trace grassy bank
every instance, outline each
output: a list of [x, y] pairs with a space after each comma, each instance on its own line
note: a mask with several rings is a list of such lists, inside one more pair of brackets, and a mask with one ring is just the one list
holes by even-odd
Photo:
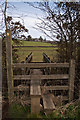
[[21, 46], [53, 46], [51, 47], [46, 48], [48, 47], [44, 48], [46, 47], [23, 47], [17, 48], [15, 49], [19, 49], [18, 50], [17, 54], [19, 55], [19, 59], [20, 63], [22, 61], [24, 61], [28, 54], [30, 54], [31, 51], [33, 54], [33, 62], [39, 62], [43, 61], [43, 55], [42, 57], [43, 52], [47, 54], [50, 58], [52, 61], [54, 57], [55, 59], [53, 60], [56, 60], [56, 55], [57, 51], [56, 53], [56, 48], [53, 47], [56, 46], [49, 43], [41, 42], [26, 41], [21, 41], [22, 45], [21, 43]]

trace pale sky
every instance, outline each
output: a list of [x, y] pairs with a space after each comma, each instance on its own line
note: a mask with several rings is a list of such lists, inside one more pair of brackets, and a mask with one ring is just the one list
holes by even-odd
[[10, 1], [9, 6], [14, 5], [14, 9], [13, 7], [9, 7], [7, 13], [7, 15], [9, 15], [13, 17], [14, 19], [12, 20], [17, 21], [21, 21], [22, 24], [24, 21], [24, 24], [29, 31], [27, 35], [27, 36], [30, 35], [34, 38], [40, 38], [38, 37], [42, 36], [42, 38], [46, 38], [47, 40], [51, 39], [49, 38], [44, 34], [40, 31], [33, 28], [33, 27], [37, 27], [36, 24], [36, 23], [40, 23], [41, 21], [37, 18], [39, 17], [40, 18], [44, 16], [44, 14], [41, 10], [34, 8], [26, 3], [22, 2], [11, 2]]

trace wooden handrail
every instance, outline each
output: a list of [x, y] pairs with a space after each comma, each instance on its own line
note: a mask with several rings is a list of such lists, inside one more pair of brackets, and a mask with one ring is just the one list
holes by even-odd
[[52, 67], [62, 67], [63, 68], [64, 67], [69, 68], [69, 63], [14, 63], [13, 65], [14, 69], [16, 67], [20, 68], [22, 67], [26, 68], [24, 67], [35, 68], [39, 68]]
[[48, 62], [46, 63], [51, 63], [50, 59], [44, 52], [43, 55], [43, 61]]
[[28, 56], [27, 58], [26, 56], [25, 62], [27, 63], [31, 62], [32, 58], [32, 51]]

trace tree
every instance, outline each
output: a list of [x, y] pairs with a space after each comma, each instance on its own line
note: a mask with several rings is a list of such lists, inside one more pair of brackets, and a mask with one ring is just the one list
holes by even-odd
[[[69, 61], [69, 59], [74, 58], [76, 58], [76, 42], [78, 41], [80, 32], [79, 33], [80, 14], [79, 16], [80, 10], [80, 3], [74, 2], [57, 2], [57, 3], [50, 1], [52, 2], [46, 2], [42, 1], [44, 2], [39, 2], [35, 4], [29, 3], [31, 5], [36, 8], [40, 9], [41, 10], [46, 14], [44, 18], [39, 18], [41, 21], [41, 23], [37, 23], [37, 27], [49, 37], [54, 41], [54, 40], [59, 41], [58, 43], [59, 49], [58, 51], [62, 61]], [[63, 52], [63, 56], [62, 54]]]
[[28, 32], [28, 29], [24, 28], [26, 27], [19, 22], [21, 21], [14, 22], [12, 21], [12, 17], [10, 16], [8, 16], [6, 20], [8, 21], [6, 21], [7, 23], [7, 28], [11, 30], [12, 32], [12, 37], [15, 39], [21, 38], [22, 37], [26, 37], [22, 35], [24, 34], [22, 33]]
[[[7, 5], [7, 0], [4, 1], [6, 2], [2, 3], [1, 10], [2, 14], [2, 18], [3, 28], [5, 31], [2, 31], [1, 35], [2, 37], [2, 58], [3, 56], [2, 60], [3, 58], [2, 62], [3, 68], [2, 67], [3, 71], [3, 88], [6, 88], [4, 92], [7, 92], [7, 81], [6, 72], [7, 74], [6, 65], [6, 37], [7, 29], [10, 29], [12, 32], [12, 39], [13, 43], [18, 44], [20, 43], [20, 41], [16, 39], [24, 36], [22, 36], [23, 34], [23, 32], [28, 32], [28, 29], [24, 28], [26, 27], [19, 22], [21, 21], [13, 22], [13, 20], [11, 16], [7, 16], [6, 12], [7, 14], [7, 10], [8, 6], [7, 7], [8, 3]], [[15, 62], [13, 61], [18, 62], [18, 56], [16, 52], [18, 51], [15, 49], [14, 48], [12, 45], [13, 62]]]
[[28, 41], [32, 41], [32, 39], [31, 35], [28, 35], [27, 39]]
[[[1, 10], [3, 17], [2, 21], [4, 24], [3, 29], [5, 29], [5, 32], [2, 32], [1, 36], [2, 35], [3, 49], [3, 64], [5, 68], [6, 64], [6, 42], [5, 38], [6, 38], [7, 29], [10, 29], [12, 33], [12, 37], [13, 43], [18, 44], [20, 44], [20, 40], [19, 42], [18, 37], [20, 39], [24, 37], [25, 39], [26, 37], [27, 36], [23, 35], [23, 32], [28, 32], [28, 29], [24, 28], [26, 27], [20, 23], [20, 21], [13, 22], [13, 18], [11, 16], [7, 16], [6, 12], [7, 14], [7, 8], [9, 7], [7, 1], [7, 0], [4, 1], [6, 2], [2, 2], [1, 8], [2, 12]], [[16, 51], [13, 46], [13, 61], [17, 62], [18, 58], [17, 60], [18, 56], [16, 53]]]
[[42, 42], [43, 42], [43, 38], [40, 36], [39, 40]]

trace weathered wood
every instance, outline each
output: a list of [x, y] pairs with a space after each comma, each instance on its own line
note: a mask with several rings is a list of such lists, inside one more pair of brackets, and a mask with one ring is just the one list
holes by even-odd
[[[50, 59], [44, 52], [43, 54], [43, 62], [50, 63], [51, 63]], [[49, 67], [47, 68], [45, 68], [45, 75], [47, 72], [48, 76], [51, 72], [51, 68]]]
[[65, 102], [67, 100], [68, 101], [69, 100], [68, 96], [63, 96], [61, 95], [55, 96], [52, 94], [50, 94], [54, 104], [55, 104], [56, 107], [58, 107], [62, 105], [64, 100]]
[[[41, 95], [40, 88], [42, 89], [49, 90], [68, 90], [69, 87], [67, 86], [44, 86], [46, 87], [42, 86], [40, 87], [38, 86], [37, 88], [39, 92], [35, 91], [37, 92], [35, 93], [32, 92], [33, 87], [31, 87], [30, 95], [31, 93], [31, 95], [35, 94], [33, 95], [38, 95], [38, 92], [40, 96]], [[14, 86], [13, 91], [21, 90], [19, 91], [23, 90], [21, 91], [26, 91], [27, 88], [29, 88], [29, 86], [20, 86], [22, 87], [18, 86], [16, 87], [15, 88]], [[67, 99], [69, 98], [65, 98], [63, 99]], [[36, 88], [36, 87], [35, 86], [35, 88]]]
[[69, 101], [72, 101], [74, 96], [74, 86], [75, 74], [75, 60], [72, 59], [70, 62], [70, 71], [69, 75], [70, 73], [69, 84]]
[[14, 75], [13, 78], [15, 80], [24, 80], [35, 79], [33, 80], [42, 79], [46, 79], [44, 80], [48, 79], [46, 80], [51, 79], [62, 79], [60, 80], [64, 79], [68, 79], [69, 77], [69, 75], [67, 74], [59, 74], [55, 75]]
[[28, 56], [26, 60], [25, 59], [25, 63], [27, 63], [31, 62], [32, 58], [32, 51]]
[[43, 62], [51, 63], [50, 59], [44, 52], [43, 55]]
[[80, 99], [80, 84], [79, 86], [79, 101]]
[[49, 90], [68, 90], [69, 88], [69, 86], [44, 86], [46, 87], [42, 86], [41, 87], [42, 89]]
[[31, 48], [29, 47], [33, 48], [31, 47], [38, 48], [36, 47], [40, 48], [38, 47], [43, 48], [57, 48], [57, 46], [13, 46], [16, 48], [26, 48], [24, 47]]
[[[34, 80], [32, 76], [31, 81], [30, 91], [31, 101], [31, 113], [38, 114], [40, 113], [40, 101], [41, 93], [40, 82], [40, 78], [35, 80]], [[32, 74], [36, 76], [35, 74], [42, 74], [42, 71], [41, 73], [39, 69], [36, 69], [32, 71]]]
[[36, 68], [40, 68], [53, 67], [69, 67], [69, 63], [15, 63], [14, 62], [13, 67], [19, 67], [17, 68], [25, 67]]
[[[30, 63], [32, 60], [32, 51], [28, 56], [28, 58], [27, 56], [24, 62], [25, 63]], [[30, 70], [30, 68], [22, 68], [22, 73], [23, 75], [28, 74], [29, 74]]]
[[18, 90], [22, 91], [26, 91], [27, 87], [28, 88], [30, 87], [28, 86], [19, 85], [19, 86], [13, 88], [13, 91], [17, 91]]
[[42, 48], [44, 49], [36, 49], [34, 50], [30, 48], [30, 50], [28, 49], [19, 49], [20, 52], [20, 50], [24, 52], [30, 51], [28, 52], [33, 51], [34, 53], [34, 51], [38, 52], [39, 51], [43, 53], [44, 50], [44, 52], [47, 51], [51, 51], [52, 52], [57, 50], [55, 49], [51, 49], [53, 50], [47, 49], [49, 50]]
[[31, 96], [31, 113], [35, 114], [39, 114], [40, 112], [40, 96]]
[[0, 117], [2, 120], [2, 38], [0, 38]]
[[0, 92], [2, 92], [2, 38], [0, 38]]
[[[36, 81], [32, 82], [34, 81], [32, 80], [30, 88], [30, 92], [31, 100], [31, 113], [38, 114], [40, 113], [40, 100], [41, 94], [40, 83]], [[34, 84], [33, 85], [33, 83], [34, 83]]]
[[52, 99], [50, 95], [44, 95], [42, 96], [43, 100], [43, 103], [45, 112], [51, 113], [50, 112], [54, 110], [55, 110], [55, 106]]
[[13, 85], [13, 77], [12, 64], [12, 35], [10, 30], [7, 30], [7, 34], [6, 39], [7, 37], [6, 42], [6, 54], [7, 68], [7, 73], [8, 87], [8, 93], [9, 103], [11, 103], [11, 101], [13, 94], [13, 89], [12, 91]]
[[30, 90], [30, 95], [33, 96], [41, 96], [41, 92], [40, 85], [31, 85]]

